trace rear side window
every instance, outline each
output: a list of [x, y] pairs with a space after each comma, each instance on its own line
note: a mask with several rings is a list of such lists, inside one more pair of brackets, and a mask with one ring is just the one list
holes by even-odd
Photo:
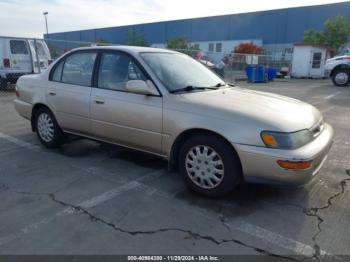
[[27, 55], [28, 54], [28, 50], [26, 42], [22, 40], [10, 40], [10, 45], [11, 53], [14, 54], [23, 54]]
[[93, 71], [94, 65], [96, 58], [96, 52], [80, 52], [68, 56], [65, 61], [63, 68], [62, 78], [62, 82], [69, 84], [87, 86], [91, 86]]
[[58, 82], [62, 81], [61, 80], [62, 72], [64, 61], [60, 61], [58, 65], [56, 67], [55, 65], [54, 71], [52, 75], [52, 79], [50, 80]]

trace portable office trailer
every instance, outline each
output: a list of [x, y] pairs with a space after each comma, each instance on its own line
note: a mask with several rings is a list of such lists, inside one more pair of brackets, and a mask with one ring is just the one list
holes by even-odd
[[295, 44], [294, 49], [292, 61], [292, 65], [291, 76], [297, 78], [324, 78], [325, 63], [328, 58], [330, 58], [330, 51], [327, 47], [315, 45], [303, 44]]

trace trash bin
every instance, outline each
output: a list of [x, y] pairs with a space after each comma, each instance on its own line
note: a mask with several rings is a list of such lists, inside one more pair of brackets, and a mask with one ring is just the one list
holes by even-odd
[[276, 78], [277, 73], [277, 69], [275, 68], [268, 68], [268, 81], [274, 81], [275, 76]]
[[267, 82], [268, 77], [264, 66], [262, 65], [248, 65], [246, 69], [246, 71], [247, 77], [249, 82]]

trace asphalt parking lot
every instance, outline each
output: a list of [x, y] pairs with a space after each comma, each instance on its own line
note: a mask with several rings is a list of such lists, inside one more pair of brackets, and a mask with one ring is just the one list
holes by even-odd
[[271, 260], [283, 260], [320, 259], [322, 255], [333, 256], [350, 255], [350, 108], [350, 88], [334, 87], [329, 80], [292, 80], [262, 84], [250, 84], [240, 81], [238, 85], [257, 90], [262, 90], [290, 96], [313, 104], [323, 112], [325, 118], [335, 129], [334, 143], [327, 162], [312, 182], [301, 188], [280, 188], [263, 185], [242, 185], [230, 196], [219, 199], [208, 199], [188, 191], [185, 184], [177, 173], [168, 171], [166, 162], [149, 155], [125, 150], [87, 140], [75, 140], [57, 150], [47, 150], [42, 147], [27, 121], [18, 116], [13, 107], [14, 94], [10, 92], [0, 92], [0, 254], [204, 254], [268, 255]]

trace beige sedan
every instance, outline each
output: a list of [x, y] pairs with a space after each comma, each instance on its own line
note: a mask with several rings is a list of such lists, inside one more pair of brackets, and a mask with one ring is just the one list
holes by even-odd
[[298, 185], [306, 183], [314, 177], [324, 163], [332, 143], [333, 131], [332, 127], [323, 121], [321, 113], [314, 107], [298, 100], [269, 93], [257, 92], [228, 85], [219, 77], [200, 63], [185, 55], [167, 50], [125, 46], [123, 47], [100, 47], [75, 49], [60, 58], [41, 74], [24, 76], [17, 81], [15, 107], [19, 114], [30, 121], [42, 144], [50, 148], [60, 146], [65, 140], [65, 134], [72, 134], [147, 152], [167, 159], [171, 165], [177, 167], [192, 189], [200, 193], [211, 196], [219, 196], [229, 193], [241, 182], [248, 181]]

